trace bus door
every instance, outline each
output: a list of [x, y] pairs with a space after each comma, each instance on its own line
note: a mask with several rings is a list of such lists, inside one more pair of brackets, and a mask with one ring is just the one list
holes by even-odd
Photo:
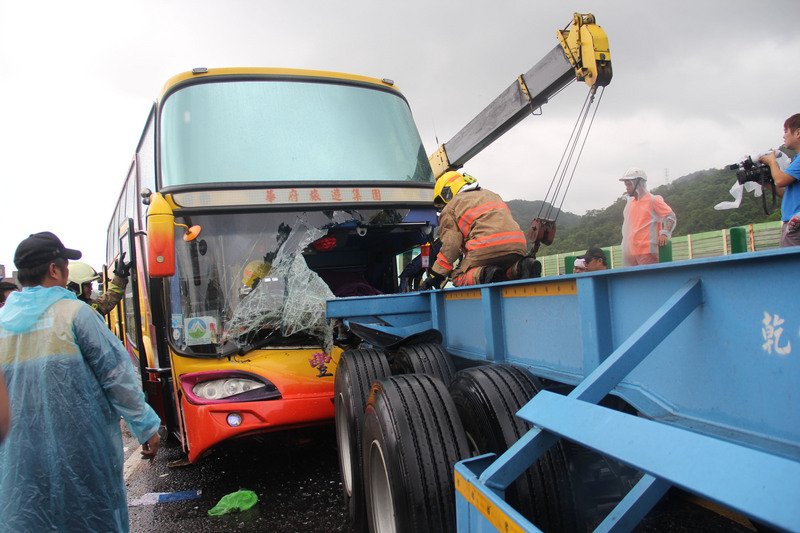
[[162, 369], [157, 367], [157, 358], [153, 356], [155, 368], [149, 367], [147, 354], [148, 350], [143, 336], [142, 321], [143, 315], [140, 302], [139, 271], [135, 242], [135, 233], [132, 219], [128, 219], [121, 229], [120, 240], [120, 254], [124, 253], [126, 261], [131, 261], [129, 280], [123, 299], [125, 344], [138, 361], [138, 369], [141, 377], [142, 387], [147, 401], [163, 421], [165, 421], [165, 409], [163, 397], [162, 376], [169, 376], [170, 368]]

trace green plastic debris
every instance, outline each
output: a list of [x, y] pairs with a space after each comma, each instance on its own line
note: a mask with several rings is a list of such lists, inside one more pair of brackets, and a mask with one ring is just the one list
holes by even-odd
[[258, 497], [253, 491], [247, 490], [240, 490], [223, 496], [217, 504], [207, 512], [209, 516], [220, 516], [235, 511], [246, 511], [255, 505], [258, 501]]

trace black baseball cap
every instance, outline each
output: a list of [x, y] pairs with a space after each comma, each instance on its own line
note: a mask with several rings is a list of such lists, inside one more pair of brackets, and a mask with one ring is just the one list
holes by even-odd
[[579, 258], [583, 259], [587, 262], [595, 258], [602, 259], [605, 264], [606, 259], [605, 255], [602, 249], [598, 247], [590, 247], [585, 254], [579, 257]]
[[23, 269], [32, 268], [52, 261], [58, 258], [62, 258], [70, 260], [76, 260], [82, 258], [82, 253], [77, 250], [66, 248], [57, 236], [50, 232], [39, 232], [31, 235], [20, 243], [15, 251], [14, 262], [18, 269]]
[[15, 283], [7, 281], [0, 281], [0, 291], [13, 290], [19, 290], [19, 288]]

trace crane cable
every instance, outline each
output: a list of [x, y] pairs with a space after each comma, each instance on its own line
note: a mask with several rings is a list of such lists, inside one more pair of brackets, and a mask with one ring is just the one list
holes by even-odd
[[[537, 217], [540, 219], [546, 205], [547, 209], [544, 218], [550, 219], [562, 188], [564, 189], [553, 221], [555, 223], [567, 194], [595, 117], [604, 92], [604, 87], [602, 88], [587, 128], [584, 134], [584, 129], [588, 115], [595, 98], [596, 86], [592, 86], [584, 102], [555, 173], [551, 181]], [[580, 149], [575, 157], [575, 151], [580, 141]], [[565, 178], [569, 171], [569, 179]], [[551, 199], [551, 190], [553, 193]]]

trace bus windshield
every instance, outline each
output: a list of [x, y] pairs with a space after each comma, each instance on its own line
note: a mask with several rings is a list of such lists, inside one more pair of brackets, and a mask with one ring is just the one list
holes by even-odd
[[347, 84], [329, 80], [288, 80], [272, 79], [206, 82], [188, 86], [169, 95], [163, 105], [161, 116], [161, 187], [197, 184], [244, 182], [391, 181], [433, 182], [432, 172], [408, 105], [397, 93], [363, 85]]
[[330, 345], [332, 331], [325, 317], [325, 301], [335, 296], [379, 294], [396, 290], [397, 275], [393, 267], [396, 255], [417, 245], [426, 238], [428, 225], [411, 210], [381, 209], [340, 211], [296, 211], [183, 217], [181, 222], [203, 226], [199, 237], [191, 242], [176, 238], [176, 274], [168, 280], [172, 343], [181, 353], [197, 355], [225, 355], [259, 346]]

